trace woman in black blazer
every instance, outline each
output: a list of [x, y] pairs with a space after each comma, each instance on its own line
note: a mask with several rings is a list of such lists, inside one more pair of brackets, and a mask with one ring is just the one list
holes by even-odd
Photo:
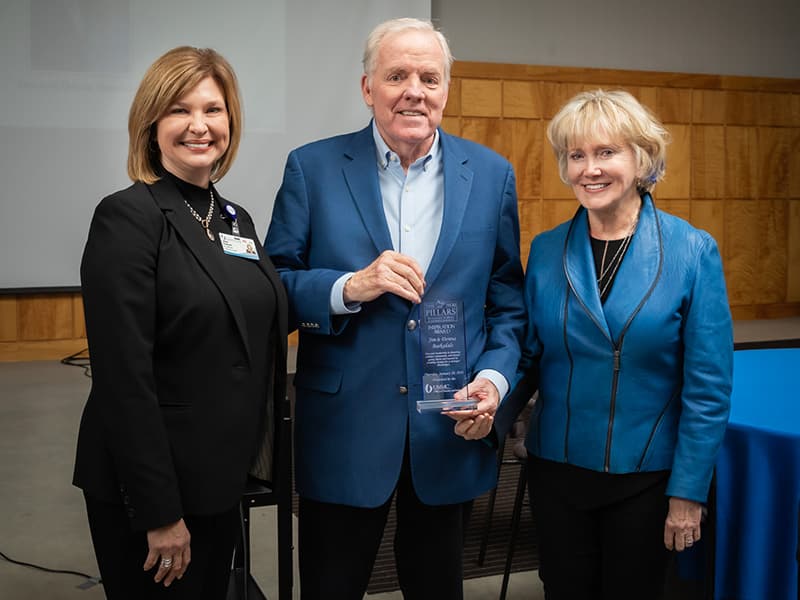
[[84, 492], [95, 552], [108, 598], [225, 598], [233, 549], [239, 530], [238, 504], [249, 473], [265, 480], [272, 479], [274, 400], [285, 395], [286, 329], [286, 297], [279, 278], [259, 244], [251, 217], [239, 206], [220, 197], [214, 185], [230, 168], [239, 146], [242, 118], [237, 80], [228, 62], [213, 50], [178, 47], [161, 56], [146, 72], [130, 109], [128, 173], [135, 184], [102, 200], [95, 211], [82, 261], [81, 278], [93, 381], [80, 426], [74, 481]]

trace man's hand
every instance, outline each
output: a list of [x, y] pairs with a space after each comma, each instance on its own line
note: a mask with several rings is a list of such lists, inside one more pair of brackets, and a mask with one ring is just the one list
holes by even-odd
[[365, 268], [354, 273], [344, 286], [343, 296], [346, 303], [371, 301], [385, 293], [391, 293], [417, 304], [421, 302], [425, 285], [423, 272], [417, 262], [411, 257], [392, 251], [384, 251], [378, 258]]
[[449, 411], [445, 414], [457, 421], [454, 430], [456, 434], [469, 440], [483, 439], [491, 430], [494, 416], [500, 401], [498, 390], [490, 380], [483, 378], [477, 378], [467, 386], [458, 391], [454, 396], [456, 400], [465, 400], [469, 397], [478, 400], [477, 406], [474, 410], [466, 411]]

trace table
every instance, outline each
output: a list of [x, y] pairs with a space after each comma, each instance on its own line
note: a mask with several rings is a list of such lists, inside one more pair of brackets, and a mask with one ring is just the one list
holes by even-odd
[[732, 402], [730, 419], [717, 463], [715, 571], [715, 599], [720, 600], [798, 600], [798, 519], [800, 507], [800, 348], [740, 350], [735, 352]]

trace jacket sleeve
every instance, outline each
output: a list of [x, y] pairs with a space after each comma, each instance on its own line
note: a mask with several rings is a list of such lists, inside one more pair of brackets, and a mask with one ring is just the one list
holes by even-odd
[[330, 308], [330, 293], [335, 281], [346, 272], [332, 269], [313, 268], [309, 260], [309, 249], [311, 241], [311, 220], [310, 202], [302, 165], [295, 150], [288, 157], [281, 186], [278, 192], [265, 243], [266, 251], [281, 277], [289, 299], [289, 330], [299, 329], [305, 332], [327, 335], [339, 333], [350, 319], [348, 315], [332, 315]]
[[502, 400], [495, 416], [494, 427], [498, 439], [503, 439], [508, 433], [529, 401], [537, 390], [539, 385], [539, 357], [541, 350], [534, 319], [533, 302], [535, 295], [535, 281], [533, 263], [538, 251], [534, 249], [536, 239], [531, 243], [524, 283], [524, 294], [525, 312], [527, 316], [527, 325], [521, 351], [521, 356], [517, 371], [511, 384], [511, 389], [506, 398]]
[[696, 259], [696, 267], [683, 329], [684, 362], [680, 420], [672, 470], [667, 490], [668, 495], [701, 502], [706, 500], [716, 458], [723, 439], [729, 414], [732, 383], [733, 347], [732, 323], [721, 261], [716, 242], [705, 232]]
[[122, 194], [103, 199], [95, 211], [81, 265], [81, 279], [92, 370], [92, 400], [99, 412], [103, 430], [101, 434], [112, 456], [122, 495], [134, 530], [148, 530], [176, 521], [182, 516], [181, 502], [169, 445], [157, 398], [154, 371], [154, 343], [156, 328], [156, 269], [162, 223], [160, 213], [153, 209], [146, 211], [147, 204], [153, 206], [146, 194]]
[[519, 256], [520, 238], [515, 179], [511, 165], [506, 163], [507, 167], [499, 207], [498, 228], [491, 275], [488, 286], [485, 307], [487, 338], [483, 351], [477, 362], [475, 370], [493, 369], [501, 373], [509, 384], [513, 385], [520, 357], [520, 348], [525, 328], [525, 312], [523, 296], [523, 274]]

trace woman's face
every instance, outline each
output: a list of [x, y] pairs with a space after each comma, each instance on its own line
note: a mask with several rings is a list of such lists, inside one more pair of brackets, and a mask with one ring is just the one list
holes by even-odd
[[567, 155], [567, 178], [579, 202], [588, 210], [613, 215], [633, 202], [638, 205], [639, 197], [636, 184], [638, 167], [633, 149], [627, 143], [602, 140], [584, 140], [569, 148]]
[[186, 181], [202, 187], [208, 186], [213, 167], [226, 151], [229, 144], [229, 118], [223, 93], [213, 77], [207, 77], [185, 95], [174, 102], [157, 122], [157, 141], [161, 154], [161, 163], [167, 171]]

